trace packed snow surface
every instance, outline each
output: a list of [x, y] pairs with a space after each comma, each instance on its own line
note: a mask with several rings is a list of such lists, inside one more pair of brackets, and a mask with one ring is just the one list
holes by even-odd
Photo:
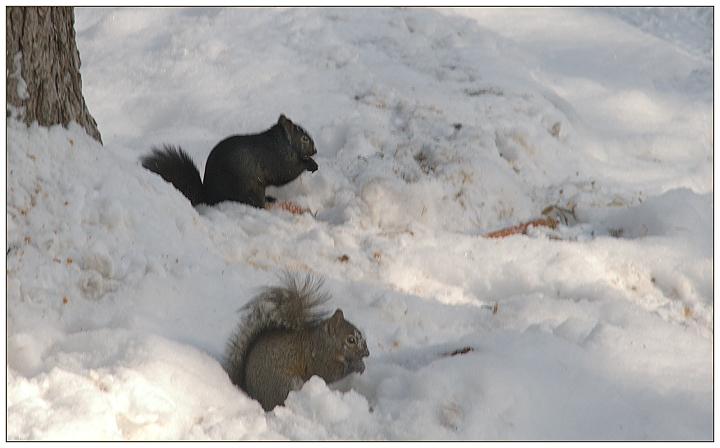
[[[85, 100], [102, 133], [102, 146], [77, 126], [44, 128], [7, 121], [7, 438], [14, 439], [711, 439], [713, 435], [713, 96], [712, 9], [268, 9], [76, 9], [76, 26]], [[231, 384], [221, 364], [227, 340], [238, 324], [237, 310], [266, 285], [276, 284], [284, 269], [321, 275], [336, 307], [365, 334], [370, 352], [365, 372], [328, 386], [316, 376], [270, 413]], [[202, 170], [211, 147], [228, 135], [262, 132], [284, 114], [308, 130], [316, 144], [319, 169], [269, 193], [312, 210], [301, 215], [231, 203], [194, 207], [171, 185], [139, 165], [138, 158], [161, 143], [181, 145]], [[544, 210], [560, 222], [556, 228], [530, 226], [526, 233], [487, 239], [488, 233], [543, 217]]]

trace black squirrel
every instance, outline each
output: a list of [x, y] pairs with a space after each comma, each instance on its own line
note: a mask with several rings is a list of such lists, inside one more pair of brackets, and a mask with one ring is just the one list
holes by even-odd
[[223, 201], [236, 201], [264, 209], [266, 200], [272, 202], [273, 198], [265, 196], [265, 189], [267, 185], [280, 186], [285, 185], [295, 179], [306, 170], [313, 172], [318, 169], [318, 164], [310, 157], [317, 152], [312, 139], [304, 129], [281, 114], [276, 125], [259, 134], [241, 135], [230, 136], [218, 143], [209, 154], [205, 167], [204, 180], [201, 180], [199, 171], [188, 154], [181, 149], [165, 144], [162, 149], [153, 146], [151, 153], [141, 158], [142, 166], [158, 174], [165, 180], [171, 183], [188, 198], [193, 206], [203, 203], [213, 205]]
[[319, 292], [323, 281], [308, 275], [301, 283], [297, 276], [286, 272], [282, 286], [265, 288], [240, 310], [245, 312], [237, 329], [228, 342], [225, 365], [232, 383], [260, 402], [266, 412], [278, 405], [283, 405], [290, 391], [300, 389], [304, 383], [316, 374], [328, 383], [337, 381], [354, 372], [362, 373], [366, 369], [362, 358], [369, 356], [367, 345], [360, 331], [352, 324], [344, 319], [343, 313], [339, 308], [331, 317], [317, 308], [329, 300], [329, 294]]

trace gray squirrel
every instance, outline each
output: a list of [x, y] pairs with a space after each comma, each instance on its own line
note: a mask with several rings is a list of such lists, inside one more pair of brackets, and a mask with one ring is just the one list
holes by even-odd
[[366, 369], [362, 358], [369, 356], [367, 345], [360, 331], [345, 319], [340, 308], [330, 317], [318, 307], [329, 300], [329, 295], [320, 291], [323, 281], [309, 275], [302, 279], [286, 271], [282, 286], [266, 287], [240, 310], [245, 312], [237, 329], [228, 342], [225, 364], [225, 368], [232, 382], [261, 404], [266, 412], [278, 405], [283, 405], [290, 391], [300, 389], [304, 383], [314, 375], [323, 378], [328, 384], [339, 380], [354, 372], [361, 373]]
[[171, 183], [190, 200], [193, 206], [203, 203], [213, 205], [223, 201], [235, 201], [261, 208], [265, 207], [266, 200], [271, 203], [275, 198], [265, 197], [265, 189], [267, 185], [280, 186], [285, 185], [295, 179], [306, 170], [312, 172], [317, 170], [319, 165], [310, 157], [317, 153], [313, 140], [305, 130], [284, 116], [280, 115], [277, 124], [260, 134], [238, 135], [230, 136], [218, 143], [209, 154], [205, 167], [204, 180], [201, 180], [199, 171], [188, 154], [178, 147], [164, 145], [162, 149], [153, 146], [151, 153], [140, 158], [143, 167], [159, 175], [166, 181]]

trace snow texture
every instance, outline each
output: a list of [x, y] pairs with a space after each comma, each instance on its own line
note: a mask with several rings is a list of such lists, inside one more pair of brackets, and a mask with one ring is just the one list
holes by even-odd
[[[44, 128], [7, 120], [7, 439], [66, 440], [182, 439], [480, 440], [708, 440], [713, 438], [713, 10], [700, 8], [570, 9], [519, 9], [325, 8], [183, 9], [77, 8], [76, 25], [84, 95], [106, 143], [102, 147], [77, 126]], [[226, 342], [238, 322], [237, 310], [263, 286], [275, 284], [284, 268], [324, 276], [331, 310], [338, 306], [369, 340], [365, 371], [328, 386], [316, 376], [270, 413], [231, 384], [221, 365]], [[267, 130], [282, 112], [306, 129], [316, 141], [319, 169], [268, 193], [313, 211], [298, 215], [232, 203], [193, 208], [185, 197], [137, 161], [155, 144], [182, 145], [202, 171], [208, 153], [224, 136]], [[560, 222], [556, 228], [533, 227], [526, 234], [494, 239], [482, 235], [537, 218], [550, 205]]]

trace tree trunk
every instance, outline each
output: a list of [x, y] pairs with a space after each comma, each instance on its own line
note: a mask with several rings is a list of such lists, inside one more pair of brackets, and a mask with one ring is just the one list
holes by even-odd
[[74, 23], [74, 10], [70, 7], [6, 7], [6, 92], [8, 115], [17, 115], [27, 124], [37, 121], [40, 126], [49, 126], [56, 124], [67, 126], [72, 119], [85, 128], [88, 134], [101, 143], [101, 137], [95, 121], [88, 111], [82, 92], [82, 85], [80, 73], [80, 59], [75, 40]]

